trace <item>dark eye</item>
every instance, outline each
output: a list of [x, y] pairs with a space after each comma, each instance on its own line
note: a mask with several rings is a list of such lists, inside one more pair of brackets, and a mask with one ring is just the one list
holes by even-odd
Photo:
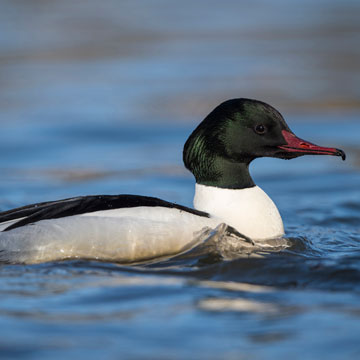
[[256, 133], [261, 135], [265, 133], [267, 130], [266, 126], [263, 125], [263, 124], [259, 124], [255, 126], [255, 131]]

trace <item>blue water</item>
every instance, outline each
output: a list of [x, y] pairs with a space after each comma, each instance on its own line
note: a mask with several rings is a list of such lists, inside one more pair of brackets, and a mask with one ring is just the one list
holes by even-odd
[[0, 210], [31, 203], [80, 195], [133, 193], [155, 196], [191, 206], [195, 180], [182, 166], [182, 145], [191, 131], [213, 107], [227, 98], [244, 96], [267, 101], [281, 111], [293, 131], [300, 137], [322, 145], [339, 147], [347, 152], [346, 162], [330, 157], [305, 157], [288, 161], [273, 159], [256, 159], [251, 168], [254, 179], [275, 201], [282, 215], [291, 247], [283, 251], [227, 260], [216, 254], [204, 254], [139, 266], [125, 266], [88, 261], [73, 261], [26, 266], [0, 265], [0, 357], [32, 359], [64, 358], [147, 359], [355, 359], [360, 356], [360, 167], [359, 6], [357, 1], [303, 1], [246, 2], [184, 1], [177, 4], [164, 1], [113, 1], [77, 3], [66, 1], [9, 1], [2, 1], [0, 16], [0, 167]]

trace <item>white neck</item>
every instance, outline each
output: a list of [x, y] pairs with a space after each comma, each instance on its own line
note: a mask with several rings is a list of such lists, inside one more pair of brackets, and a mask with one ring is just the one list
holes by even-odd
[[241, 233], [255, 240], [263, 240], [282, 236], [284, 233], [283, 223], [277, 207], [266, 193], [262, 189], [257, 186], [244, 189], [226, 189], [215, 187], [196, 184], [194, 200], [194, 208], [200, 210], [207, 212], [213, 217], [221, 219], [222, 221], [231, 226]]

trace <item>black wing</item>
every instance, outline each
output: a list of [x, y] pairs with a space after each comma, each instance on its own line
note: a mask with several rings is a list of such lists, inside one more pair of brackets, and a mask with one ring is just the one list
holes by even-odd
[[174, 208], [191, 213], [198, 216], [209, 217], [207, 213], [152, 197], [133, 195], [97, 195], [91, 196], [77, 197], [55, 201], [38, 203], [14, 209], [0, 213], [0, 223], [7, 221], [23, 218], [8, 227], [2, 231], [6, 231], [45, 219], [52, 219], [104, 210], [123, 208], [127, 208], [143, 206], [153, 207], [157, 206], [170, 208]]

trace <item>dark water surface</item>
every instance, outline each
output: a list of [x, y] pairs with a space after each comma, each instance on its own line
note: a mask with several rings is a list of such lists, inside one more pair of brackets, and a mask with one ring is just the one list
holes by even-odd
[[129, 193], [151, 195], [191, 206], [194, 182], [181, 163], [182, 146], [195, 125], [219, 102], [230, 97], [254, 97], [271, 103], [283, 113], [293, 131], [299, 136], [322, 145], [340, 147], [348, 153], [347, 162], [328, 157], [309, 157], [292, 160], [260, 159], [251, 164], [253, 177], [276, 203], [282, 215], [291, 247], [279, 252], [264, 252], [230, 260], [221, 258], [220, 254], [201, 255], [132, 267], [87, 261], [74, 261], [27, 266], [0, 265], [0, 358], [53, 359], [74, 358], [107, 359], [355, 359], [360, 357], [360, 167], [359, 6], [358, 1], [305, 1], [297, 6], [291, 1], [226, 2], [221, 6], [215, 1], [171, 3], [164, 1], [112, 1], [79, 3], [40, 1], [2, 1], [0, 49], [0, 210], [31, 203], [79, 195]]

